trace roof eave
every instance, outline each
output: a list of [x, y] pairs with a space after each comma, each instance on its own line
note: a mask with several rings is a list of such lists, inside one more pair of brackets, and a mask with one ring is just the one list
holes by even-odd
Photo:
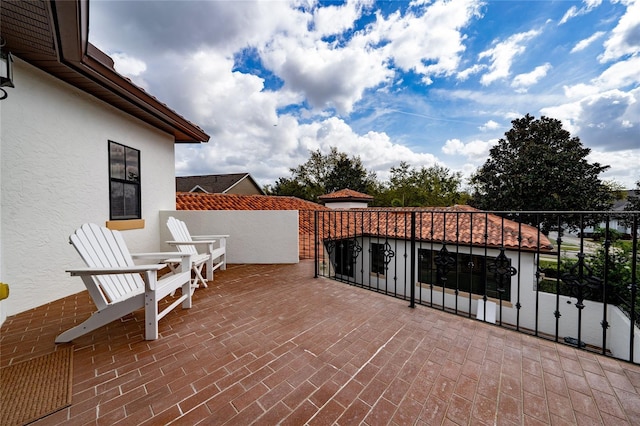
[[18, 14], [9, 12], [5, 15], [5, 9], [20, 8], [20, 2], [2, 2], [3, 16], [13, 22], [3, 22], [2, 34], [13, 54], [34, 66], [123, 111], [173, 136], [176, 143], [199, 143], [209, 141], [209, 136], [201, 129], [116, 72], [109, 57], [88, 42], [89, 20], [89, 0], [56, 1], [52, 0], [43, 0], [39, 2], [25, 2], [26, 7], [30, 7], [36, 10], [41, 23], [38, 29], [40, 39], [34, 41], [41, 41], [45, 38], [47, 50], [34, 50], [31, 46], [33, 36], [28, 22]]
[[93, 81], [125, 100], [159, 119], [174, 129], [175, 142], [194, 143], [207, 142], [210, 138], [204, 131], [184, 118], [133, 83], [116, 72], [112, 67], [105, 65], [104, 58], [111, 59], [88, 41], [89, 21], [89, 0], [78, 0], [74, 1], [56, 1], [51, 3], [59, 42], [60, 62], [74, 69]]

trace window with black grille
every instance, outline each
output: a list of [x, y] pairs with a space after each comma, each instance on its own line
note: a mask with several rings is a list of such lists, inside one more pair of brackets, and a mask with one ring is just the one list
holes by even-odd
[[110, 219], [114, 220], [137, 219], [141, 218], [140, 163], [140, 151], [113, 141], [109, 141], [109, 163], [110, 185]]

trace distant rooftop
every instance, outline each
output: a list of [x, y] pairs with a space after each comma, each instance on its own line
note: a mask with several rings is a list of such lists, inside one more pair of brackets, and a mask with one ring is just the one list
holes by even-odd
[[234, 174], [218, 174], [191, 176], [176, 177], [176, 192], [182, 192], [219, 193], [253, 194], [264, 195], [263, 191], [249, 173], [236, 173]]
[[320, 204], [290, 196], [243, 195], [237, 194], [220, 194], [190, 193], [183, 192], [177, 193], [176, 200], [176, 208], [179, 210], [330, 210]]
[[373, 200], [374, 197], [364, 193], [358, 192], [354, 190], [348, 189], [342, 189], [337, 191], [317, 197], [319, 201], [328, 201], [332, 202], [339, 201], [363, 201], [367, 202]]

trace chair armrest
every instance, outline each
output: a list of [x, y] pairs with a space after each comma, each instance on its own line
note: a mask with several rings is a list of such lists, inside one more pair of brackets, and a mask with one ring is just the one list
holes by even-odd
[[192, 241], [187, 241], [189, 242], [183, 241], [166, 241], [167, 244], [178, 246], [181, 245], [205, 245], [214, 243], [218, 240], [213, 239], [215, 240]]
[[184, 257], [190, 256], [190, 253], [176, 252], [155, 252], [151, 253], [141, 253], [131, 254], [132, 258], [155, 259], [159, 259], [163, 260], [167, 258]]
[[229, 235], [225, 235], [221, 234], [219, 235], [208, 235], [192, 236], [192, 239], [196, 240], [211, 239], [219, 239], [228, 238], [231, 236]]
[[138, 265], [127, 267], [94, 267], [78, 268], [65, 270], [73, 276], [99, 275], [116, 274], [141, 273], [152, 271], [157, 271], [167, 266], [163, 264], [155, 264], [151, 265]]

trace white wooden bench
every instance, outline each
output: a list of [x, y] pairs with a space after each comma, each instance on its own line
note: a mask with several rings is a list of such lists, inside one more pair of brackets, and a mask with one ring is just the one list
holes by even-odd
[[[226, 240], [230, 235], [218, 235], [192, 236], [184, 222], [173, 217], [169, 217], [167, 221], [167, 226], [174, 240], [166, 243], [177, 247], [181, 253], [187, 253], [192, 255], [192, 269], [195, 275], [193, 286], [198, 287], [200, 283], [207, 288], [207, 281], [213, 281], [213, 272], [217, 269], [226, 270]], [[166, 261], [172, 270], [176, 270], [175, 266], [178, 262], [178, 259], [170, 259]], [[206, 281], [202, 274], [202, 270], [204, 265], [206, 265]], [[204, 247], [199, 251], [197, 246]]]
[[[191, 257], [189, 253], [154, 253], [130, 254], [120, 232], [93, 224], [85, 224], [70, 236], [70, 242], [77, 250], [87, 267], [66, 270], [73, 276], [81, 277], [97, 308], [96, 312], [82, 323], [60, 334], [56, 339], [56, 343], [68, 342], [103, 326], [141, 308], [145, 309], [145, 340], [154, 340], [158, 338], [158, 321], [181, 303], [184, 310], [191, 307], [190, 271]], [[169, 256], [179, 258], [184, 272], [168, 273], [158, 279], [158, 271], [166, 266], [164, 263], [141, 265], [134, 264], [133, 258], [155, 259], [162, 261]], [[158, 302], [180, 288], [182, 294], [160, 312]]]

